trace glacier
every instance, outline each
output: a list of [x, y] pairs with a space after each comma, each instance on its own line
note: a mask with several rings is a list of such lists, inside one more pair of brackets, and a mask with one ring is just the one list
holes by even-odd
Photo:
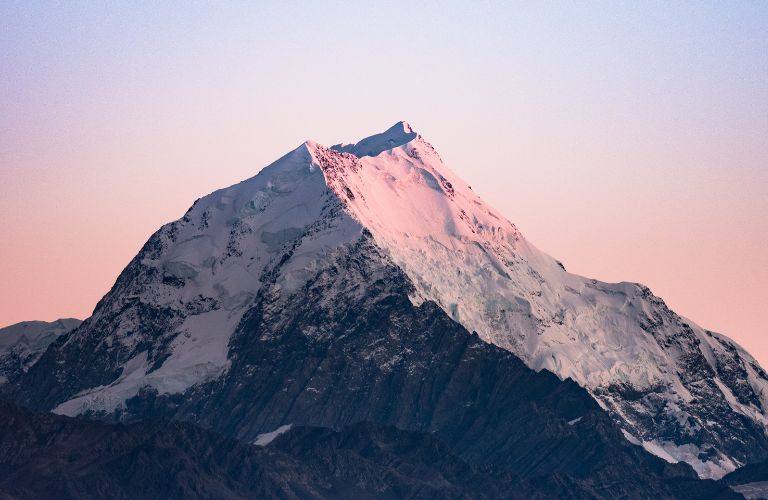
[[[563, 380], [571, 379], [583, 386], [622, 428], [628, 440], [669, 461], [686, 461], [703, 477], [718, 478], [747, 461], [768, 453], [766, 434], [768, 376], [753, 357], [728, 337], [705, 329], [674, 313], [644, 285], [633, 283], [606, 283], [567, 272], [560, 262], [532, 245], [505, 216], [489, 205], [445, 165], [436, 150], [405, 121], [385, 131], [355, 143], [326, 147], [309, 140], [247, 180], [198, 199], [182, 218], [160, 228], [121, 275], [112, 290], [98, 305], [93, 315], [67, 338], [60, 350], [104, 349], [112, 357], [101, 366], [87, 367], [78, 376], [59, 374], [59, 386], [45, 394], [56, 412], [67, 415], [124, 411], [126, 401], [149, 388], [161, 394], [178, 394], [222, 376], [231, 367], [231, 337], [265, 281], [265, 273], [289, 254], [278, 276], [269, 276], [279, 291], [299, 291], [310, 277], [333, 261], [341, 248], [368, 232], [377, 246], [413, 282], [412, 304], [434, 302], [455, 321], [484, 340], [515, 354], [534, 370], [550, 370]], [[345, 294], [365, 293], [361, 283], [344, 290]]]

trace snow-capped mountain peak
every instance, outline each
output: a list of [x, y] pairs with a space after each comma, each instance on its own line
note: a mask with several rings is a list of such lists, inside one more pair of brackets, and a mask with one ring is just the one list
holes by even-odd
[[[373, 234], [375, 241], [409, 277], [417, 289], [413, 301], [433, 300], [458, 322], [487, 341], [514, 352], [535, 370], [546, 369], [584, 385], [645, 449], [670, 459], [689, 461], [703, 476], [716, 477], [738, 466], [745, 456], [726, 451], [727, 443], [754, 433], [764, 440], [768, 402], [768, 376], [751, 356], [724, 336], [712, 333], [675, 314], [645, 286], [631, 283], [609, 284], [567, 273], [560, 263], [528, 242], [512, 223], [482, 200], [444, 164], [435, 150], [419, 134], [403, 135], [386, 150], [381, 147], [383, 138], [401, 132], [399, 123], [385, 132], [336, 151], [353, 153], [357, 158], [338, 157], [325, 163], [349, 164], [350, 168], [324, 168], [322, 159], [318, 161], [329, 183], [350, 214]], [[720, 416], [712, 419], [713, 407]]]
[[382, 133], [368, 137], [354, 144], [340, 144], [330, 147], [336, 151], [350, 153], [358, 157], [371, 156], [376, 156], [383, 152], [405, 144], [418, 137], [418, 135], [407, 122], [400, 121]]
[[36, 362], [48, 346], [58, 338], [79, 325], [81, 321], [74, 318], [63, 318], [52, 322], [36, 321], [26, 321], [11, 325], [0, 329], [0, 385], [25, 372], [30, 366]]
[[[751, 356], [725, 337], [708, 331], [676, 315], [644, 286], [631, 283], [605, 283], [567, 273], [560, 263], [531, 244], [509, 220], [478, 197], [466, 183], [445, 165], [435, 149], [406, 122], [399, 122], [385, 131], [352, 144], [326, 147], [309, 140], [265, 168], [254, 177], [199, 199], [180, 220], [166, 225], [150, 238], [88, 320], [70, 335], [58, 351], [44, 360], [57, 370], [82, 351], [100, 353], [95, 362], [70, 373], [56, 372], [55, 383], [40, 389], [45, 401], [61, 413], [115, 412], [145, 389], [162, 395], [182, 393], [227, 373], [233, 358], [232, 336], [258, 296], [297, 293], [321, 270], [334, 267], [339, 254], [369, 233], [380, 254], [400, 269], [411, 283], [413, 305], [431, 300], [468, 331], [519, 356], [530, 368], [549, 370], [586, 388], [626, 431], [628, 438], [662, 457], [690, 462], [702, 476], [717, 477], [749, 459], [767, 455], [768, 376]], [[342, 291], [329, 289], [324, 300], [363, 295], [371, 283], [355, 282]], [[341, 334], [330, 329], [326, 332], [308, 331], [307, 336]]]

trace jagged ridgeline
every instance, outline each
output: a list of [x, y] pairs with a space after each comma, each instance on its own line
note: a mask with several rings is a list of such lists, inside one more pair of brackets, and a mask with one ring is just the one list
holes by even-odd
[[492, 467], [528, 480], [557, 477], [612, 494], [677, 496], [680, 481], [693, 481], [691, 465], [700, 476], [716, 478], [746, 462], [768, 458], [765, 405], [768, 376], [748, 353], [724, 336], [703, 329], [675, 314], [644, 286], [630, 283], [609, 284], [577, 276], [527, 241], [512, 223], [483, 201], [444, 164], [432, 146], [403, 122], [356, 144], [326, 148], [310, 140], [245, 181], [197, 200], [182, 218], [164, 226], [152, 236], [84, 323], [56, 340], [28, 369], [14, 372], [2, 389], [6, 396], [37, 410], [125, 421], [162, 416], [194, 423], [249, 443], [287, 425], [341, 429], [362, 422], [432, 435], [471, 467]]
[[64, 318], [52, 322], [38, 321], [26, 321], [14, 324], [0, 329], [0, 384], [6, 383], [10, 379], [16, 379], [29, 369], [39, 358], [56, 338], [66, 333], [79, 325], [82, 321], [72, 318]]

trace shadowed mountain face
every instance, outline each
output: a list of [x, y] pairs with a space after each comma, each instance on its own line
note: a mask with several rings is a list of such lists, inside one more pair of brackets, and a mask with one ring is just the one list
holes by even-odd
[[[627, 498], [617, 487], [606, 493], [602, 485], [591, 480], [582, 480], [560, 474], [524, 479], [490, 466], [472, 467], [456, 457], [448, 448], [428, 434], [402, 431], [391, 427], [380, 428], [369, 424], [358, 424], [339, 431], [317, 428], [299, 428], [278, 438], [270, 448], [300, 457], [311, 467], [317, 463], [325, 464], [334, 462], [334, 456], [341, 454], [351, 457], [352, 468], [377, 469], [375, 474], [348, 473], [356, 477], [379, 477], [385, 483], [393, 478], [419, 478], [406, 488], [398, 490], [376, 486], [378, 491], [387, 492], [377, 496], [389, 496], [390, 490], [396, 498], [441, 498], [457, 496], [465, 498], [556, 498], [589, 499], [610, 497]], [[654, 498], [739, 498], [731, 490], [714, 482], [678, 477], [665, 479], [663, 488], [646, 483], [643, 488], [631, 487], [624, 490]], [[451, 488], [443, 487], [447, 482]], [[436, 486], [443, 491], [435, 491]]]
[[341, 429], [363, 422], [434, 436], [470, 467], [488, 467], [532, 481], [557, 476], [593, 489], [600, 496], [672, 496], [675, 482], [692, 476], [690, 467], [650, 457], [641, 447], [674, 461], [686, 460], [703, 476], [717, 476], [739, 463], [768, 455], [764, 423], [768, 377], [751, 357], [728, 339], [684, 321], [641, 285], [603, 283], [569, 274], [557, 262], [528, 243], [517, 229], [446, 168], [433, 148], [403, 122], [384, 133], [334, 151], [309, 141], [246, 181], [199, 199], [182, 218], [159, 229], [118, 277], [117, 282], [82, 325], [53, 342], [37, 362], [0, 389], [2, 394], [33, 409], [124, 422], [162, 416], [193, 423], [245, 442], [254, 442], [287, 425]]
[[748, 499], [763, 499], [768, 498], [768, 460], [765, 461], [749, 464], [726, 475], [719, 482], [728, 485]]
[[[124, 409], [115, 413], [89, 414], [93, 417], [128, 420], [149, 417], [168, 417], [195, 423], [246, 442], [259, 441], [259, 437], [287, 425], [320, 427], [341, 430], [362, 422], [434, 436], [455, 460], [474, 470], [491, 471], [499, 477], [520, 478], [534, 491], [557, 492], [593, 498], [642, 497], [668, 498], [685, 497], [692, 491], [716, 494], [726, 490], [698, 480], [688, 465], [670, 464], [625, 441], [619, 429], [583, 389], [548, 372], [534, 372], [508, 351], [483, 342], [429, 302], [416, 306], [407, 298], [413, 287], [399, 269], [389, 263], [365, 233], [352, 244], [344, 247], [300, 288], [288, 292], [279, 282], [280, 267], [289, 264], [290, 252], [262, 277], [263, 287], [229, 343], [232, 364], [222, 377], [171, 396], [146, 388], [127, 401]], [[290, 437], [294, 430], [274, 442], [293, 453], [307, 443]], [[305, 460], [333, 461], [318, 452], [326, 446], [308, 447]], [[396, 464], [403, 458], [390, 448], [389, 463]], [[328, 430], [311, 435], [328, 439]]]
[[[50, 414], [36, 414], [17, 406], [0, 401], [0, 416], [4, 424], [0, 430], [0, 499], [85, 499], [288, 498], [398, 499], [403, 498], [508, 498], [531, 499], [561, 498], [584, 499], [607, 496], [588, 481], [580, 481], [561, 474], [528, 480], [487, 467], [471, 467], [430, 434], [360, 423], [339, 430], [299, 427], [290, 429], [265, 447], [249, 445], [182, 422], [156, 420], [126, 425], [83, 421]], [[662, 489], [646, 483], [645, 491], [660, 499], [671, 493], [676, 498], [736, 498], [732, 491], [713, 482], [680, 477], [666, 479]]]
[[0, 415], [4, 424], [0, 432], [0, 498], [70, 499], [111, 498], [119, 499], [220, 498], [425, 498], [498, 497], [510, 490], [512, 497], [541, 497], [547, 493], [544, 487], [526, 484], [514, 477], [478, 472], [456, 457], [443, 445], [427, 434], [412, 433], [362, 424], [337, 432], [320, 429], [296, 428], [267, 448], [248, 445], [184, 423], [167, 421], [149, 421], [125, 426], [81, 421], [49, 414], [37, 414], [0, 402]]

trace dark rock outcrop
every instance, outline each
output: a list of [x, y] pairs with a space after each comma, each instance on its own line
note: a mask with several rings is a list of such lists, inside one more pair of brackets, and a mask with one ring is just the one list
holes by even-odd
[[[408, 297], [412, 287], [398, 268], [390, 265], [366, 235], [362, 237], [298, 290], [287, 294], [282, 287], [267, 282], [241, 323], [230, 345], [232, 365], [222, 378], [195, 387], [180, 395], [160, 395], [150, 389], [127, 401], [124, 413], [91, 417], [127, 420], [150, 417], [166, 417], [189, 421], [248, 442], [285, 424], [341, 429], [362, 422], [432, 434], [472, 467], [488, 467], [532, 481], [550, 481], [556, 477], [597, 497], [678, 497], [706, 486], [686, 464], [670, 464], [625, 441], [619, 429], [586, 392], [571, 381], [562, 382], [552, 373], [532, 371], [513, 355], [470, 334], [430, 301], [415, 307]], [[675, 485], [688, 484], [681, 490]]]
[[[298, 498], [527, 498], [593, 498], [595, 493], [589, 486], [565, 477], [555, 476], [529, 481], [488, 468], [480, 470], [469, 465], [431, 435], [360, 423], [337, 431], [315, 428], [296, 428], [280, 436], [266, 448], [248, 445], [186, 423], [171, 421], [147, 421], [125, 425], [83, 421], [50, 414], [37, 414], [17, 406], [0, 402], [0, 417], [4, 424], [0, 429], [0, 499], [92, 499]], [[667, 486], [681, 497], [735, 498], [726, 487], [707, 482], [676, 480]]]

